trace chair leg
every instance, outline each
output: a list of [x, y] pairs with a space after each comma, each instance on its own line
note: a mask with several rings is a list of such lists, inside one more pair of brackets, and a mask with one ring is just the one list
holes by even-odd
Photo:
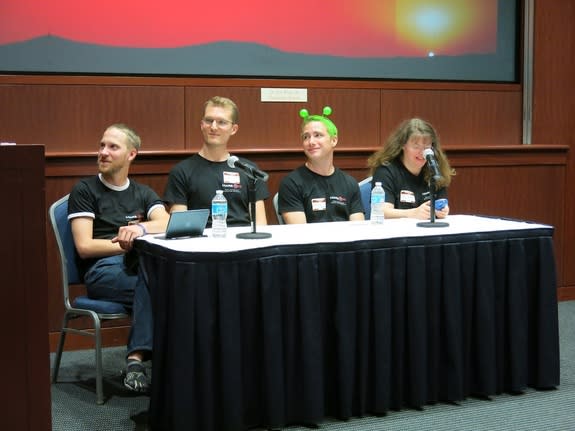
[[95, 344], [95, 350], [96, 372], [96, 389], [97, 401], [96, 399], [98, 405], [104, 404], [103, 387], [102, 353], [101, 330], [100, 320], [95, 318], [94, 322]]
[[67, 332], [66, 331], [69, 319], [69, 315], [65, 314], [63, 320], [63, 322], [58, 344], [55, 356], [52, 375], [52, 383], [56, 383], [59, 371], [63, 349]]

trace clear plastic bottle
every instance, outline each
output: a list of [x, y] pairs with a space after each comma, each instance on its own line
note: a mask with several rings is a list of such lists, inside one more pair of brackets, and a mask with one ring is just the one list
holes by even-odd
[[382, 186], [381, 182], [376, 182], [374, 187], [371, 192], [371, 212], [370, 217], [371, 223], [376, 224], [382, 224], [384, 221], [384, 210], [385, 196], [385, 192]]
[[223, 194], [223, 190], [217, 190], [216, 194], [212, 200], [212, 237], [217, 238], [225, 238], [227, 230], [227, 216], [228, 208], [227, 201]]

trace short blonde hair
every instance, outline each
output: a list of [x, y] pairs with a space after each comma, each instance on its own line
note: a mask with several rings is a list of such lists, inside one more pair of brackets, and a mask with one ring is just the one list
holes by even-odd
[[239, 124], [239, 110], [236, 104], [230, 99], [225, 97], [219, 96], [215, 96], [207, 100], [204, 104], [204, 114], [205, 110], [208, 106], [214, 106], [226, 108], [230, 108], [232, 112], [232, 117], [231, 119], [233, 124]]
[[128, 144], [138, 151], [141, 146], [141, 138], [133, 129], [126, 125], [122, 123], [117, 123], [108, 127], [108, 129], [113, 128], [119, 130], [125, 134], [127, 138]]

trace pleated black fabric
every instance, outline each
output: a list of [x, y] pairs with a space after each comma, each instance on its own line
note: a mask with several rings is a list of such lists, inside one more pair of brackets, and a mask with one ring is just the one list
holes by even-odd
[[142, 266], [147, 270], [154, 308], [153, 380], [149, 415], [153, 430], [237, 431], [259, 426], [280, 426], [318, 423], [325, 417], [347, 418], [369, 414], [383, 415], [391, 409], [418, 408], [430, 403], [462, 400], [470, 396], [488, 396], [506, 392], [519, 393], [527, 387], [550, 388], [559, 385], [559, 352], [555, 265], [551, 228], [517, 231], [364, 241], [352, 243], [270, 247], [251, 251], [224, 253], [178, 253], [138, 240]]

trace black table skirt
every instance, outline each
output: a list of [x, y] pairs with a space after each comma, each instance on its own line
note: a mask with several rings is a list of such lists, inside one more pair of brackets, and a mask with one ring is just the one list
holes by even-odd
[[364, 241], [352, 243], [270, 247], [257, 250], [216, 254], [176, 252], [139, 240], [140, 262], [148, 274], [154, 310], [153, 380], [149, 416], [153, 430], [243, 430], [252, 427], [318, 423], [328, 416], [343, 419], [370, 414], [383, 415], [390, 409], [419, 408], [431, 403], [462, 400], [469, 396], [488, 396], [505, 392], [519, 393], [526, 388], [553, 388], [559, 384], [559, 353], [555, 263], [551, 229]]

